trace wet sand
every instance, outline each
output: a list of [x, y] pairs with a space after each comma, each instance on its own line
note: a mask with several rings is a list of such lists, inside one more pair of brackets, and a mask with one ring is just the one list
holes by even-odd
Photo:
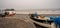
[[1, 18], [3, 17], [0, 17], [0, 28], [36, 28], [34, 24], [30, 22], [26, 21], [26, 18], [28, 17], [21, 15], [14, 15], [16, 16], [12, 16], [8, 17], [10, 16], [5, 17]]

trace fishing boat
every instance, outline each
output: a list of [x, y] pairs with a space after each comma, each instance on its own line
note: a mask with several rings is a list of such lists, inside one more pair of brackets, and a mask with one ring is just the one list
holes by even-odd
[[5, 13], [10, 16], [12, 16], [16, 14], [15, 10], [13, 9], [5, 9]]

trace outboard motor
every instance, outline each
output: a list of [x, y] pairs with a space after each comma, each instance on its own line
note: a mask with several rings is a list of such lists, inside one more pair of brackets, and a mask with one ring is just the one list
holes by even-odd
[[5, 17], [6, 15], [4, 10], [0, 10], [0, 17]]
[[53, 20], [57, 17], [52, 16], [50, 16], [50, 20]]
[[0, 15], [2, 16], [0, 17], [4, 17], [9, 14], [6, 12]]

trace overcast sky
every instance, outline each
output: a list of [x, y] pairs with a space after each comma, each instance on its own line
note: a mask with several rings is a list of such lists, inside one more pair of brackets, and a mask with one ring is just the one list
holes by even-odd
[[52, 9], [53, 8], [60, 9], [60, 0], [0, 0], [0, 9], [8, 8], [21, 9], [29, 9], [27, 8], [32, 9]]

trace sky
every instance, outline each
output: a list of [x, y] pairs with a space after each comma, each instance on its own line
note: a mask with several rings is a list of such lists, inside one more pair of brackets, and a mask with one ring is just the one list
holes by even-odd
[[60, 0], [0, 0], [0, 9], [13, 8], [17, 10], [22, 9], [60, 9]]

